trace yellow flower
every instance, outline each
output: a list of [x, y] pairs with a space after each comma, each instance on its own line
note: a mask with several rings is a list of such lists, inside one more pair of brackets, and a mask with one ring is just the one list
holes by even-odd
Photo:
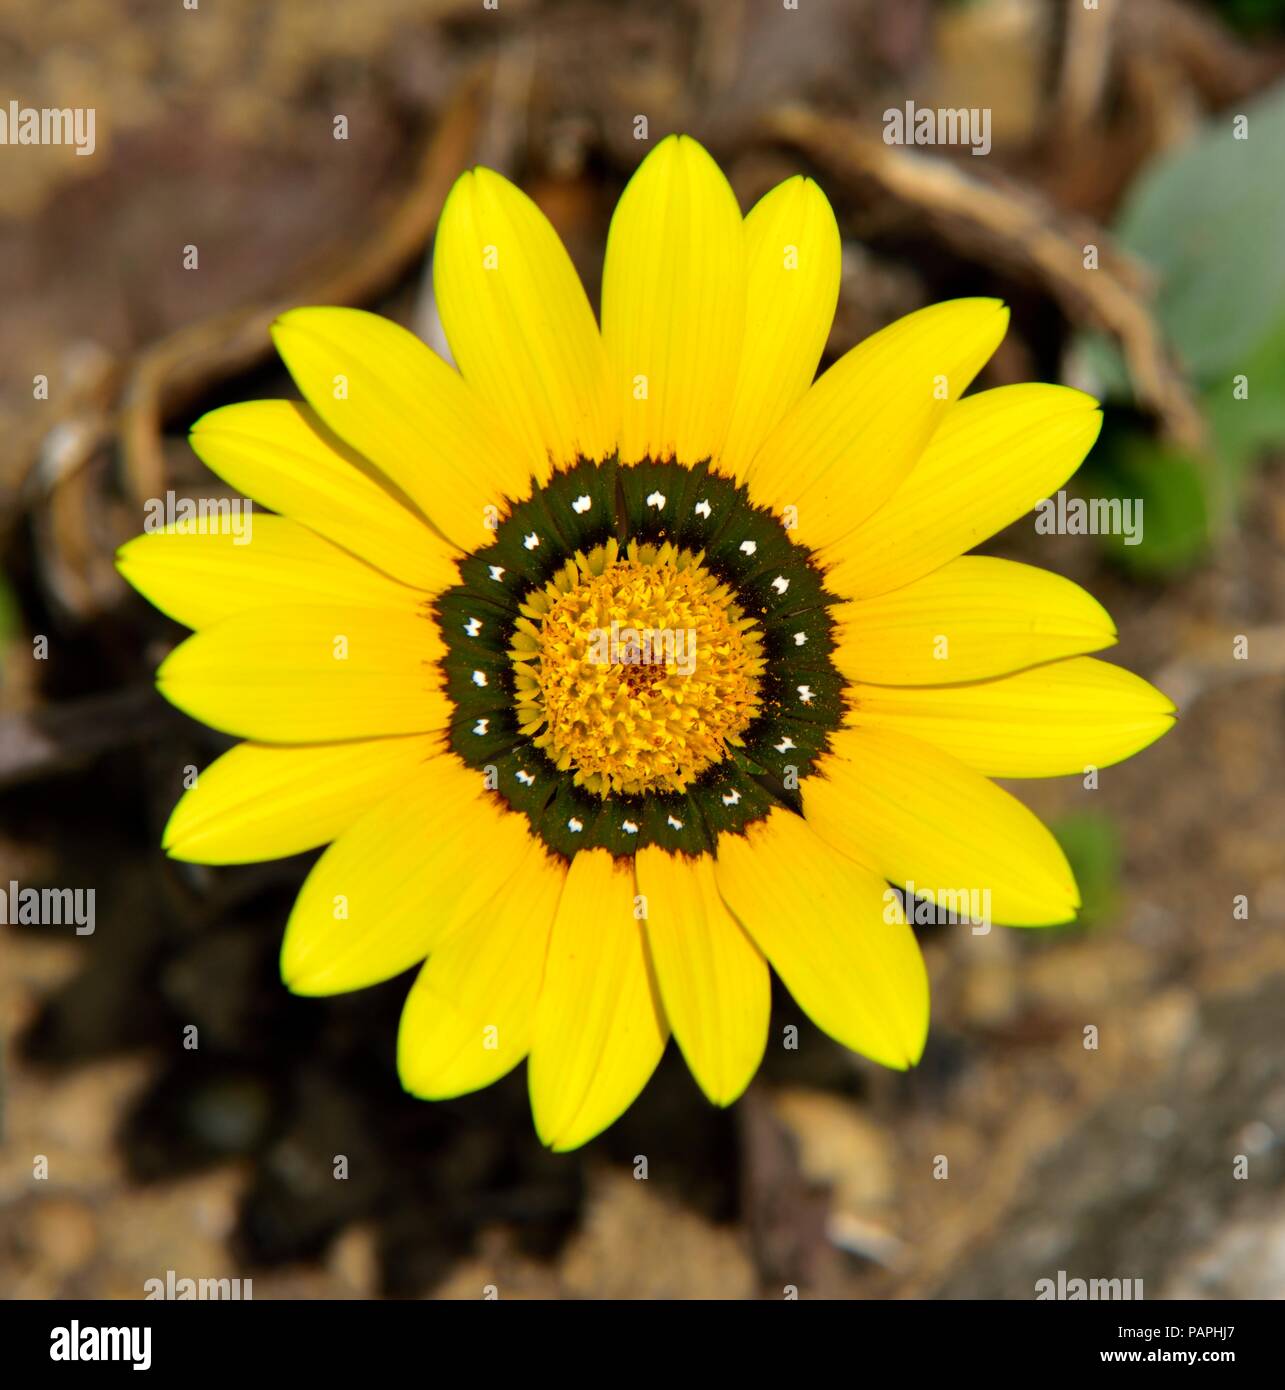
[[286, 985], [307, 996], [360, 989], [419, 965], [397, 1040], [400, 1078], [413, 1095], [440, 1099], [487, 1086], [526, 1058], [536, 1131], [555, 1150], [578, 1147], [614, 1121], [645, 1086], [672, 1031], [701, 1089], [720, 1106], [741, 1094], [765, 1052], [770, 964], [816, 1025], [846, 1046], [892, 1068], [916, 1063], [927, 1035], [928, 987], [920, 951], [889, 882], [937, 903], [985, 900], [994, 922], [1034, 926], [1071, 921], [1080, 902], [1065, 856], [1039, 820], [987, 778], [1067, 775], [1127, 758], [1171, 726], [1173, 705], [1137, 676], [1084, 655], [1116, 641], [1109, 615], [1074, 583], [1023, 564], [963, 554], [1065, 483], [1096, 439], [1101, 419], [1093, 399], [1057, 385], [1016, 385], [960, 398], [1005, 334], [1008, 313], [996, 300], [961, 300], [921, 310], [876, 333], [813, 382], [838, 297], [840, 237], [825, 195], [804, 177], [778, 185], [743, 219], [726, 179], [697, 142], [669, 137], [642, 162], [615, 211], [605, 257], [601, 331], [560, 239], [531, 200], [497, 173], [478, 168], [459, 179], [442, 214], [433, 267], [437, 302], [458, 372], [391, 321], [347, 308], [299, 308], [275, 325], [275, 343], [308, 404], [267, 400], [216, 409], [193, 427], [192, 447], [225, 482], [279, 514], [254, 516], [252, 537], [171, 532], [137, 537], [118, 556], [128, 580], [194, 633], [162, 663], [157, 683], [179, 709], [245, 741], [207, 768], [176, 808], [163, 841], [174, 858], [214, 864], [262, 860], [327, 844], [292, 909], [280, 962]]

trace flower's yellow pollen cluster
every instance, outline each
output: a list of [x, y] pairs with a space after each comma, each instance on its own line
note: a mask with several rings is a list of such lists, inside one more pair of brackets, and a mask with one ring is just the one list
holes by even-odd
[[564, 771], [573, 769], [575, 782], [601, 795], [682, 790], [712, 764], [723, 759], [758, 712], [764, 663], [761, 630], [733, 601], [731, 590], [703, 565], [703, 556], [668, 545], [631, 543], [623, 555], [614, 540], [586, 555], [578, 552], [544, 588], [527, 596], [511, 648], [521, 729]]

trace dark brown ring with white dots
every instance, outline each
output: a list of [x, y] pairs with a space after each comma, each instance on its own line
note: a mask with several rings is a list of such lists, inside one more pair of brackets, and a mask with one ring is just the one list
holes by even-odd
[[[780, 804], [799, 812], [798, 787], [824, 753], [845, 712], [844, 681], [833, 665], [835, 596], [825, 588], [820, 567], [809, 550], [793, 542], [779, 518], [750, 502], [746, 488], [708, 468], [647, 460], [630, 466], [584, 460], [535, 487], [527, 500], [510, 504], [490, 544], [460, 562], [461, 583], [440, 594], [432, 606], [446, 645], [446, 692], [455, 708], [447, 736], [453, 752], [484, 777], [552, 852], [568, 858], [581, 849], [600, 847], [621, 858], [651, 844], [694, 855], [713, 851], [720, 832], [740, 832]], [[761, 682], [761, 710], [742, 735], [743, 743], [680, 791], [601, 795], [575, 784], [572, 770], [561, 771], [518, 727], [510, 649], [521, 602], [549, 581], [577, 551], [586, 553], [614, 538], [620, 543], [668, 543], [704, 555], [704, 565], [731, 588], [742, 611], [761, 626], [766, 669]]]

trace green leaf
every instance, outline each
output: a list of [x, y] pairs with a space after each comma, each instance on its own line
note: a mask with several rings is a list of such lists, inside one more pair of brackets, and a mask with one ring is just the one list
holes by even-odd
[[6, 645], [20, 633], [20, 619], [18, 603], [4, 577], [0, 575], [0, 646]]
[[1231, 24], [1250, 32], [1285, 26], [1285, 0], [1213, 0], [1214, 8]]
[[1121, 854], [1119, 837], [1114, 819], [1105, 812], [1079, 812], [1066, 815], [1053, 822], [1051, 828], [1068, 859], [1081, 894], [1082, 905], [1076, 924], [1087, 928], [1099, 925], [1110, 917], [1117, 904]]
[[[1222, 402], [1221, 389], [1236, 373], [1250, 373], [1261, 379], [1253, 410], [1229, 422], [1228, 445], [1234, 453], [1243, 440], [1257, 446], [1285, 438], [1275, 419], [1257, 414], [1273, 390], [1285, 392], [1285, 180], [1280, 167], [1280, 151], [1285, 141], [1285, 83], [1241, 109], [1230, 109], [1205, 126], [1198, 138], [1159, 157], [1135, 180], [1112, 231], [1119, 244], [1142, 261], [1156, 279], [1155, 312], [1160, 328], [1197, 383], [1212, 392], [1208, 404]], [[1073, 376], [1104, 400], [1124, 403], [1134, 399], [1125, 363], [1113, 339], [1097, 332], [1078, 334], [1070, 349]], [[1238, 115], [1246, 117], [1248, 139], [1235, 139], [1233, 120]]]
[[[1204, 395], [1204, 406], [1215, 450], [1220, 461], [1238, 483], [1260, 452], [1285, 443], [1285, 315], [1274, 332], [1236, 372], [1209, 386]], [[1245, 377], [1246, 394], [1237, 395], [1235, 378], [1238, 374]]]
[[5, 668], [11, 643], [18, 637], [21, 629], [20, 613], [17, 601], [4, 577], [0, 575], [0, 689], [6, 685], [6, 673]]
[[1207, 463], [1188, 453], [1161, 445], [1135, 430], [1112, 434], [1077, 478], [1077, 490], [1090, 497], [1095, 496], [1141, 503], [1141, 537], [1131, 544], [1126, 536], [1111, 534], [1100, 537], [1106, 554], [1128, 571], [1142, 577], [1163, 577], [1190, 569], [1203, 558], [1210, 542], [1210, 515], [1220, 507], [1220, 481]]
[[[1194, 376], [1203, 381], [1243, 369], [1247, 357], [1276, 329], [1285, 313], [1285, 178], [1281, 174], [1280, 153], [1285, 143], [1285, 85], [1279, 85], [1255, 101], [1223, 112], [1192, 142], [1162, 156], [1134, 183], [1116, 226], [1119, 242], [1140, 256], [1158, 277], [1157, 312], [1162, 326]], [[1241, 115], [1247, 120], [1247, 139], [1235, 138], [1234, 123]]]

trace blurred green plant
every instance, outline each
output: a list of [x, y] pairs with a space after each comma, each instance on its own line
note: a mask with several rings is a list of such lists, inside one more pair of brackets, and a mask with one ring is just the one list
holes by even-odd
[[1141, 503], [1141, 535], [1137, 543], [1127, 543], [1124, 536], [1104, 533], [1099, 539], [1105, 553], [1124, 570], [1138, 578], [1162, 578], [1186, 571], [1198, 564], [1208, 550], [1211, 528], [1211, 497], [1220, 485], [1207, 459], [1161, 444], [1132, 423], [1121, 425], [1111, 420], [1094, 455], [1077, 476], [1077, 488], [1088, 496]]
[[17, 637], [20, 631], [20, 609], [17, 599], [4, 576], [0, 574], [0, 650]]
[[1251, 32], [1269, 28], [1285, 28], [1285, 0], [1213, 0], [1213, 7], [1227, 22], [1238, 28]]
[[0, 690], [7, 685], [6, 671], [10, 645], [18, 636], [21, 630], [21, 623], [19, 605], [6, 580], [0, 575]]
[[1112, 816], [1104, 812], [1085, 811], [1067, 814], [1051, 823], [1051, 828], [1068, 859], [1080, 891], [1082, 906], [1073, 929], [1092, 929], [1108, 921], [1118, 904], [1121, 854], [1118, 829]]
[[[1191, 566], [1238, 511], [1254, 463], [1265, 451], [1285, 446], [1285, 181], [1279, 159], [1285, 140], [1285, 84], [1280, 84], [1239, 111], [1231, 108], [1209, 123], [1194, 141], [1161, 156], [1138, 177], [1112, 230], [1119, 243], [1145, 263], [1156, 279], [1156, 319], [1196, 386], [1209, 430], [1207, 453], [1200, 458], [1167, 448], [1116, 414], [1080, 486], [1095, 485], [1106, 495], [1144, 499], [1144, 535], [1140, 545], [1125, 548], [1116, 537], [1105, 538], [1109, 553], [1135, 572], [1162, 576]], [[1085, 335], [1073, 345], [1073, 359], [1109, 407], [1134, 404], [1127, 372], [1114, 345], [1099, 335]]]

